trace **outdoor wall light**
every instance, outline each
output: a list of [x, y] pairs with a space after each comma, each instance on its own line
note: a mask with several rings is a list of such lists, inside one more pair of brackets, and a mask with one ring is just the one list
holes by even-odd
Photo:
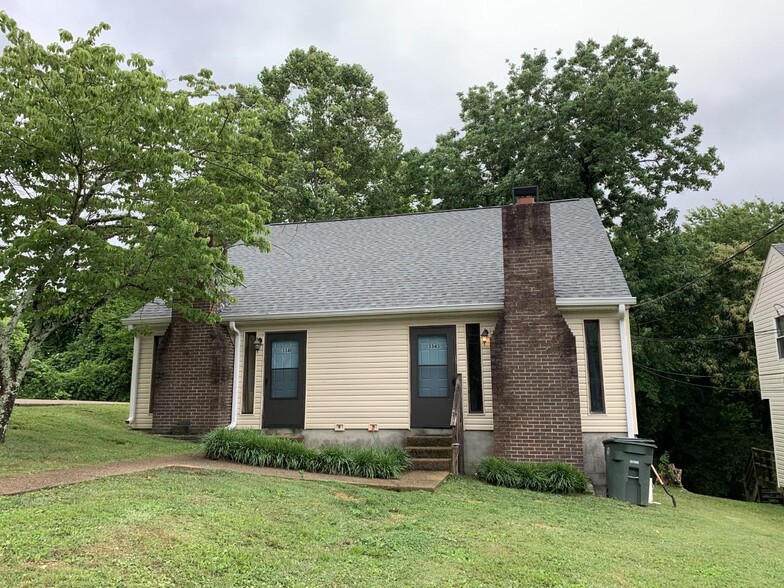
[[261, 350], [263, 343], [262, 339], [258, 336], [253, 343], [254, 348], [257, 352]]
[[481, 336], [481, 341], [482, 347], [486, 348], [490, 346], [491, 339], [491, 335], [487, 328], [486, 328], [482, 331]]

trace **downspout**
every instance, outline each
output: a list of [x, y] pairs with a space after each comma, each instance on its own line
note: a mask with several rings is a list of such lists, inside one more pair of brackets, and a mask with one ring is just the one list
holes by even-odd
[[[134, 335], [134, 341], [132, 361], [132, 369], [130, 389], [130, 397], [129, 416], [126, 422], [129, 426], [135, 422], [136, 402], [138, 383], [139, 360], [140, 348], [140, 338], [138, 335]], [[130, 326], [128, 330], [133, 330]]]
[[619, 310], [619, 324], [623, 380], [625, 399], [627, 430], [627, 435], [630, 439], [635, 436], [634, 429], [633, 408], [632, 389], [630, 367], [630, 362], [626, 322], [626, 308], [624, 304], [620, 304], [618, 308]]
[[237, 411], [239, 384], [240, 352], [240, 332], [236, 327], [235, 321], [229, 321], [229, 328], [234, 334], [234, 363], [232, 389], [231, 420], [227, 428], [234, 429], [237, 424]]

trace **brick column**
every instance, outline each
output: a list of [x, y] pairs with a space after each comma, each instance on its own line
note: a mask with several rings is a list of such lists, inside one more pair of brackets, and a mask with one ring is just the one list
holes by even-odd
[[[187, 426], [189, 434], [199, 434], [230, 423], [233, 370], [233, 341], [224, 326], [189, 321], [176, 311], [172, 311], [172, 318], [166, 333], [159, 341], [155, 367], [155, 387], [153, 407], [153, 433], [167, 434]], [[194, 305], [205, 311], [210, 311], [210, 306], [206, 304]]]
[[583, 468], [583, 455], [575, 338], [555, 303], [550, 215], [549, 203], [523, 203], [502, 208], [504, 281], [505, 300], [503, 313], [495, 329], [492, 340], [493, 415], [494, 423], [494, 452], [496, 456], [517, 461], [562, 461]]

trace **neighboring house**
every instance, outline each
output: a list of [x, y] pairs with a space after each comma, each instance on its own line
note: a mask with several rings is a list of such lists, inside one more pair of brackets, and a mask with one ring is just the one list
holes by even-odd
[[784, 486], [784, 244], [773, 244], [769, 251], [749, 314], [750, 321], [754, 324], [755, 343], [761, 392], [761, 398], [769, 401], [775, 458], [776, 475], [779, 487]]
[[485, 454], [518, 460], [569, 462], [583, 469], [598, 484], [604, 484], [604, 438], [636, 434], [636, 416], [627, 306], [634, 303], [592, 199], [535, 203], [531, 197], [510, 206], [271, 226], [269, 254], [241, 245], [230, 248], [229, 259], [244, 270], [245, 285], [232, 291], [237, 301], [220, 309], [221, 325], [190, 323], [160, 304], [150, 304], [123, 321], [132, 327], [145, 326], [135, 337], [130, 426], [159, 433], [187, 430], [194, 433], [226, 425], [302, 435], [306, 443], [405, 443], [409, 435], [449, 432], [455, 376], [461, 373], [464, 386], [465, 460], [469, 471]]

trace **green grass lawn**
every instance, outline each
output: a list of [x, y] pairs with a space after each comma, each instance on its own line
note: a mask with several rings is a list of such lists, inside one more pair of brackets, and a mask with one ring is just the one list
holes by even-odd
[[132, 431], [124, 424], [128, 414], [128, 407], [115, 405], [90, 405], [74, 406], [65, 405], [61, 406], [18, 406], [14, 408], [5, 444], [0, 444], [0, 477], [95, 463], [192, 452], [198, 448], [192, 443], [157, 437], [138, 431]]
[[[673, 509], [665, 495], [656, 496], [663, 504], [644, 508], [590, 496], [564, 497], [493, 487], [468, 478], [447, 481], [437, 492], [398, 493], [344, 485], [275, 479], [234, 473], [158, 470], [0, 499], [0, 585], [23, 586], [468, 586], [780, 586], [784, 584], [784, 507], [741, 503], [678, 492], [678, 509]], [[27, 437], [31, 446], [41, 442], [42, 430]], [[99, 437], [84, 433], [86, 441], [96, 444]], [[36, 418], [27, 425], [38, 431]]]
[[435, 493], [399, 493], [333, 484], [270, 479], [224, 472], [196, 473], [165, 471], [107, 479], [0, 500], [0, 577], [13, 586], [71, 585], [226, 586], [456, 585], [603, 586], [784, 586], [784, 507], [752, 505], [680, 493], [678, 509], [663, 505], [641, 508], [597, 497], [559, 497], [493, 487], [468, 479], [449, 481]]

